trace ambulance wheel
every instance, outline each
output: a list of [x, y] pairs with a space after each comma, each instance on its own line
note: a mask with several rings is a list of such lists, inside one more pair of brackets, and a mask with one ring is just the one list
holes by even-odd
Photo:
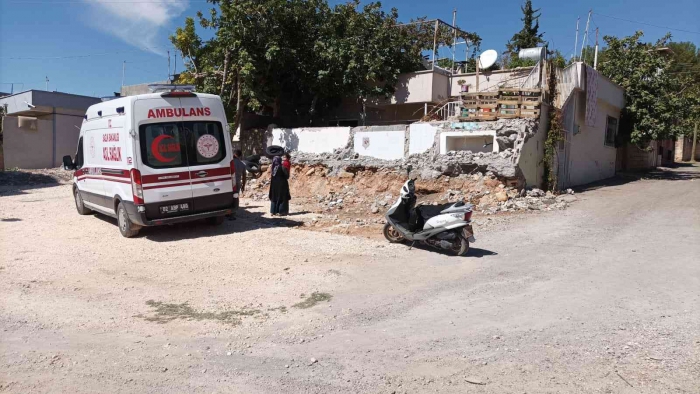
[[79, 214], [82, 215], [87, 215], [92, 213], [92, 211], [84, 206], [81, 194], [77, 187], [74, 187], [74, 196], [76, 208]]
[[123, 204], [119, 203], [117, 210], [117, 215], [118, 225], [121, 235], [127, 238], [135, 237], [138, 233], [140, 228], [134, 225], [129, 218], [126, 210]]
[[215, 217], [211, 217], [206, 219], [208, 224], [213, 225], [219, 225], [223, 224], [225, 217], [223, 216], [217, 216]]
[[399, 243], [404, 241], [405, 239], [402, 234], [391, 225], [392, 224], [386, 223], [383, 229], [383, 234], [387, 240], [391, 243]]

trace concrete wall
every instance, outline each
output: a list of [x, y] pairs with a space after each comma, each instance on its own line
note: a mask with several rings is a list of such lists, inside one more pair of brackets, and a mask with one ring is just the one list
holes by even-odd
[[597, 92], [599, 101], [600, 99], [612, 106], [618, 109], [624, 108], [624, 90], [620, 87], [601, 74], [598, 74], [598, 88]]
[[435, 136], [437, 132], [437, 128], [429, 123], [414, 123], [409, 126], [409, 155], [424, 153], [432, 148], [435, 143]]
[[[463, 131], [449, 131], [440, 133], [440, 154], [444, 154], [450, 151], [465, 150], [469, 150], [474, 153], [479, 152], [499, 152], [499, 147], [495, 140], [497, 132], [489, 130], [481, 130], [475, 131], [465, 130]], [[486, 143], [491, 144], [484, 147]]]
[[433, 77], [434, 73], [431, 69], [412, 73], [400, 74], [396, 91], [389, 104], [420, 103], [433, 101]]
[[355, 152], [363, 156], [368, 156], [386, 160], [396, 160], [404, 158], [404, 146], [406, 134], [405, 126], [401, 130], [379, 131], [357, 131], [354, 135], [354, 142], [353, 147]]
[[330, 127], [322, 128], [272, 129], [272, 138], [268, 145], [277, 145], [285, 147], [287, 150], [311, 153], [330, 153], [339, 148], [344, 148], [348, 143], [350, 135], [350, 127]]
[[539, 127], [535, 135], [526, 141], [522, 148], [519, 159], [518, 164], [525, 178], [526, 183], [526, 187], [535, 187], [539, 188], [543, 186], [544, 178], [544, 147], [548, 125], [548, 107], [544, 104], [542, 104]]
[[40, 118], [14, 117], [5, 117], [3, 123], [4, 145], [4, 168], [15, 168], [30, 169], [51, 168], [60, 166], [64, 155], [75, 155], [80, 129], [83, 117], [57, 114], [56, 119], [55, 138], [54, 135], [53, 116], [51, 115]]
[[52, 159], [53, 151], [53, 128], [51, 120], [37, 119], [33, 120], [31, 124], [35, 125], [35, 129], [29, 128], [30, 122], [20, 128], [19, 122], [20, 118], [7, 116], [3, 120], [3, 143], [4, 163], [5, 169], [19, 168], [28, 169], [49, 168], [53, 167]]
[[442, 73], [434, 73], [433, 77], [432, 92], [432, 102], [438, 103], [444, 101], [450, 97], [450, 79], [451, 77]]
[[83, 119], [82, 117], [63, 115], [56, 115], [56, 138], [54, 167], [62, 166], [62, 157], [66, 155], [75, 156], [81, 126]]
[[571, 137], [571, 148], [569, 154], [569, 182], [567, 186], [573, 186], [585, 184], [615, 176], [616, 148], [604, 145], [607, 116], [611, 116], [619, 120], [620, 110], [600, 99], [600, 95], [597, 104], [597, 113], [595, 125], [591, 127], [586, 126], [581, 111], [577, 111], [577, 117], [576, 121], [580, 128], [580, 132]]
[[[532, 67], [513, 70], [501, 70], [485, 72], [480, 72], [479, 79], [479, 91], [495, 90], [500, 83], [507, 81], [515, 86], [519, 86], [527, 77], [530, 74]], [[469, 92], [476, 92], [476, 73], [468, 73], [466, 74], [456, 74], [450, 77], [451, 81], [450, 92], [450, 96], [458, 96], [461, 91], [461, 86], [457, 84], [459, 80], [466, 80], [465, 84], [469, 85]]]

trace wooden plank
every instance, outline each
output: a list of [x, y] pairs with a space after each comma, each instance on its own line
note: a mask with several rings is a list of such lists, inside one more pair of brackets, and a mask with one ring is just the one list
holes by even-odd
[[498, 102], [499, 105], [519, 105], [521, 102], [518, 100], [509, 100], [499, 99]]
[[541, 89], [539, 88], [521, 88], [520, 91], [523, 92], [541, 93]]

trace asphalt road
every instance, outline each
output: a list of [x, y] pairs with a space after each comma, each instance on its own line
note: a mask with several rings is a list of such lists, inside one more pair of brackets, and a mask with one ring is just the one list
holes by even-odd
[[137, 239], [121, 239], [112, 220], [76, 215], [68, 186], [18, 190], [0, 195], [0, 391], [23, 393], [33, 392], [372, 393], [700, 393], [700, 168], [684, 167], [638, 180], [624, 179], [582, 191], [568, 210], [521, 216], [480, 235], [467, 258], [457, 258], [401, 245], [293, 228], [295, 217], [280, 222], [265, 218], [255, 206], [239, 220], [215, 229], [202, 224], [147, 230]]

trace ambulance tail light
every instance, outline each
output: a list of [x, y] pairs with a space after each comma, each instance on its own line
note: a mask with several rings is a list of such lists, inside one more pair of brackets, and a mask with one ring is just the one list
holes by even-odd
[[238, 186], [236, 180], [236, 175], [235, 160], [231, 160], [230, 164], [231, 176], [232, 183], [233, 189], [233, 193], [236, 193], [238, 190]]
[[133, 200], [134, 204], [139, 205], [144, 204], [142, 183], [141, 174], [138, 169], [131, 169], [130, 172], [132, 188]]

